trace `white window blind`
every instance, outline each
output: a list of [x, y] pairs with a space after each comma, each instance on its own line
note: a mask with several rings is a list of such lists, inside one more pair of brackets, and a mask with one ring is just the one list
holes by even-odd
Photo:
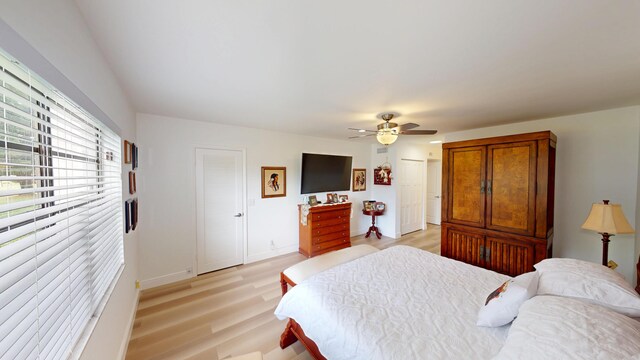
[[123, 264], [123, 236], [121, 198], [120, 138], [97, 120], [27, 69], [0, 51], [0, 359], [63, 359], [68, 358], [102, 303]]

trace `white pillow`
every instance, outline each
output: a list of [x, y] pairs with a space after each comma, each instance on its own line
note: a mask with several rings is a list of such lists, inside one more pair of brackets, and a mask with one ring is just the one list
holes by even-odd
[[518, 276], [505, 282], [488, 296], [485, 305], [479, 310], [477, 326], [496, 327], [508, 324], [517, 316], [521, 305], [536, 294], [538, 281], [538, 276], [537, 272], [530, 272]]
[[512, 359], [516, 360], [561, 359], [637, 359], [640, 354], [640, 322], [603, 307], [575, 299], [551, 296], [536, 296], [522, 305], [517, 319], [512, 323], [505, 344], [494, 360]]
[[558, 258], [551, 258], [542, 261], [534, 266], [539, 273], [538, 295], [553, 295], [576, 298], [592, 303], [607, 307], [622, 314], [632, 317], [640, 317], [640, 297], [631, 286], [625, 280], [623, 276], [603, 265], [574, 259]]

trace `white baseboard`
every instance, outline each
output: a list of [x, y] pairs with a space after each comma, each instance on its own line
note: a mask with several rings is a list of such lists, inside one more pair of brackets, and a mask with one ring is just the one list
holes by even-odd
[[194, 272], [190, 272], [186, 270], [177, 272], [170, 274], [164, 275], [157, 277], [140, 281], [141, 289], [146, 289], [155, 287], [167, 284], [178, 281], [184, 280], [195, 276]]
[[368, 227], [363, 230], [364, 229], [352, 230], [350, 233], [350, 237], [353, 237], [365, 234], [367, 232], [368, 228]]
[[246, 263], [251, 263], [270, 258], [298, 251], [298, 247], [297, 243], [296, 245], [292, 245], [280, 248], [275, 250], [267, 251], [255, 254], [249, 255], [247, 257]]
[[136, 313], [139, 302], [140, 293], [140, 289], [136, 289], [136, 294], [133, 308], [132, 309], [131, 314], [127, 328], [128, 329], [127, 334], [124, 338], [122, 343], [120, 347], [120, 354], [119, 359], [124, 360], [128, 349], [128, 346], [132, 332]]

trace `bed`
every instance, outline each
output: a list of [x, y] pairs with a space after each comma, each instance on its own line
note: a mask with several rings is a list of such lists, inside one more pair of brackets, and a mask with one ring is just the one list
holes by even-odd
[[[287, 346], [298, 338], [316, 359], [410, 359], [433, 358], [462, 359], [466, 358], [487, 359], [496, 357], [515, 358], [513, 346], [508, 346], [510, 337], [526, 342], [526, 337], [514, 330], [510, 336], [511, 325], [495, 327], [477, 327], [478, 309], [484, 306], [488, 294], [512, 278], [501, 274], [449, 259], [418, 249], [406, 246], [394, 246], [323, 271], [298, 284], [284, 295], [275, 312], [278, 319], [290, 318], [281, 340], [281, 346]], [[640, 351], [640, 322], [621, 314], [625, 326], [624, 342], [631, 345], [621, 351]], [[576, 306], [562, 302], [561, 306], [551, 302], [556, 297], [548, 296], [540, 301], [532, 302], [530, 313], [539, 312], [543, 309], [556, 307], [563, 314], [562, 306]], [[599, 317], [616, 317], [608, 312], [595, 316], [590, 304], [584, 312], [590, 314], [576, 321], [603, 321]], [[525, 335], [534, 316], [521, 316]], [[542, 331], [554, 328], [555, 324], [545, 324]], [[640, 312], [640, 296], [634, 304]], [[620, 344], [614, 343], [611, 348], [617, 348]]]

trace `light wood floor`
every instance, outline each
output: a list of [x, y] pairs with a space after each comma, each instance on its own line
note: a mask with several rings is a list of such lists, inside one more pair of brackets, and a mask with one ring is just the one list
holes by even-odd
[[[142, 291], [126, 358], [130, 360], [141, 359], [201, 359], [216, 360], [261, 350], [265, 360], [312, 359], [299, 342], [283, 350], [279, 348], [279, 338], [285, 326], [286, 321], [280, 321], [272, 314], [281, 296], [279, 273], [284, 269], [305, 259], [301, 254], [293, 253], [250, 264], [238, 266], [206, 274], [180, 282]], [[373, 236], [366, 240], [364, 236], [352, 237], [352, 244], [370, 244], [380, 249], [399, 244], [412, 246], [440, 254], [440, 226], [430, 225], [428, 230], [407, 234], [399, 239], [383, 238], [379, 240]]]

